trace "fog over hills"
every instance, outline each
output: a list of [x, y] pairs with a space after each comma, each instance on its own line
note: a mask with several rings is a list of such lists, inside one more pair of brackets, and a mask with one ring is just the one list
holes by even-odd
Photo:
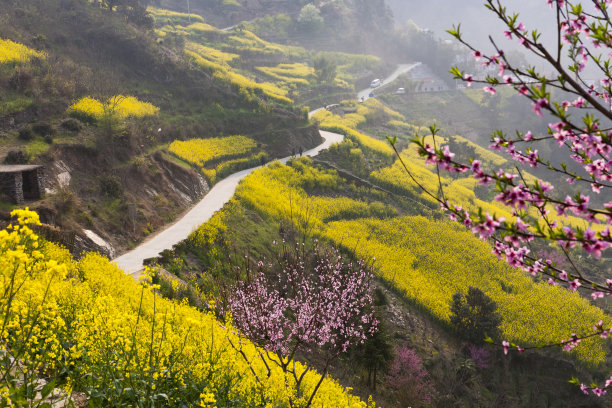
[[[436, 36], [443, 39], [451, 38], [445, 31], [460, 23], [466, 39], [480, 46], [488, 43], [488, 35], [492, 34], [495, 39], [506, 48], [517, 48], [516, 43], [510, 45], [503, 37], [504, 28], [491, 11], [485, 8], [483, 0], [431, 0], [427, 1], [417, 0], [386, 0], [394, 14], [397, 25], [401, 25], [410, 20], [416, 23], [420, 28], [432, 30]], [[530, 29], [537, 27], [543, 34], [544, 41], [548, 42], [556, 40], [551, 31], [554, 27], [554, 16], [545, 0], [503, 0], [502, 3], [507, 6], [508, 10], [519, 13], [521, 21]]]

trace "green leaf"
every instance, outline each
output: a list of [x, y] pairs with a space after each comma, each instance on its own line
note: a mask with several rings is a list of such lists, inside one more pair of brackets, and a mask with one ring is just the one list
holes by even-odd
[[154, 400], [160, 400], [162, 399], [166, 401], [169, 401], [169, 397], [165, 393], [161, 393], [154, 396]]
[[40, 392], [41, 394], [42, 399], [46, 399], [51, 393], [55, 387], [55, 380], [48, 382], [42, 389]]
[[433, 125], [429, 126], [429, 129], [431, 133], [433, 136], [437, 135], [438, 131], [440, 130], [435, 123]]
[[461, 35], [460, 28], [461, 30], [461, 24], [457, 24], [459, 25], [453, 25], [452, 29], [446, 30], [446, 32], [458, 39], [460, 39]]
[[463, 79], [464, 75], [463, 74], [458, 67], [452, 67], [449, 71], [454, 77], [456, 79]]

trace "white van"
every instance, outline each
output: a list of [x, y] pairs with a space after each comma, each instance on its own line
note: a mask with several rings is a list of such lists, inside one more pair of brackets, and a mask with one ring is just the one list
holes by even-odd
[[405, 88], [399, 88], [396, 90], [396, 94], [398, 95], [402, 95], [406, 93]]
[[382, 85], [382, 81], [379, 79], [375, 79], [371, 82], [370, 87], [372, 88], [376, 88]]

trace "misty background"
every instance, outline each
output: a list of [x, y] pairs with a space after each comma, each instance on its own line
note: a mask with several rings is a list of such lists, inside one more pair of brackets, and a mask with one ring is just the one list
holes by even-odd
[[[445, 31], [460, 23], [465, 39], [479, 48], [490, 49], [488, 37], [491, 34], [501, 47], [507, 49], [522, 49], [516, 41], [512, 42], [505, 39], [502, 32], [506, 29], [493, 13], [484, 6], [485, 2], [481, 0], [427, 0], [387, 0], [395, 18], [396, 24], [401, 27], [410, 19], [421, 28], [433, 31], [435, 36], [443, 40], [453, 38]], [[505, 0], [501, 2], [506, 6], [509, 12], [516, 12], [520, 14], [519, 21], [523, 22], [529, 30], [536, 28], [542, 33], [544, 43], [553, 45], [556, 40], [555, 29], [556, 24], [554, 14], [544, 0]]]

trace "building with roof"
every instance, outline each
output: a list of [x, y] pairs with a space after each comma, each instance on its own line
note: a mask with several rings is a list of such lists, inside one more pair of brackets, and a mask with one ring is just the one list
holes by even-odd
[[20, 204], [30, 200], [36, 200], [42, 198], [44, 191], [43, 182], [44, 184], [44, 167], [41, 165], [0, 165], [0, 191], [15, 203]]

